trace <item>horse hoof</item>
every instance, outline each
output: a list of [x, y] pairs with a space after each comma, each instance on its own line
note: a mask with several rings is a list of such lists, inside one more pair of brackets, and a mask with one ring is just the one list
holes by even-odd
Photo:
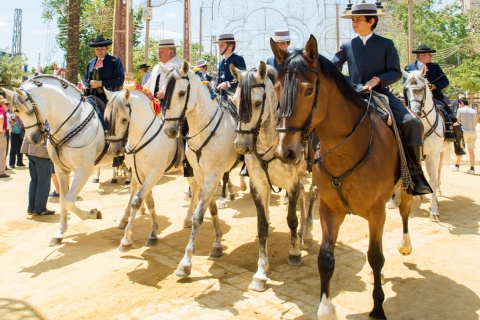
[[131, 182], [128, 180], [127, 179], [124, 183], [124, 185], [130, 185]]
[[220, 258], [223, 254], [223, 248], [221, 247], [212, 247], [212, 250], [210, 254], [210, 257], [215, 258]]
[[297, 266], [301, 265], [301, 255], [295, 256], [297, 255], [289, 255], [288, 264], [292, 266]]
[[132, 248], [132, 244], [125, 245], [121, 244], [120, 243], [119, 250], [121, 252], [125, 252], [123, 253], [130, 251]]
[[289, 203], [289, 199], [288, 196], [285, 196], [283, 200], [283, 204], [285, 204], [285, 205]]
[[185, 219], [183, 225], [184, 228], [191, 228], [192, 226], [192, 220], [190, 219]]
[[179, 265], [175, 273], [177, 277], [183, 278], [188, 277], [191, 273], [191, 266], [185, 266]]
[[419, 195], [415, 195], [413, 198], [414, 201], [418, 203], [421, 203], [423, 198], [423, 197]]
[[90, 210], [90, 214], [91, 214], [95, 216], [94, 219], [102, 219], [102, 215], [101, 211], [100, 211], [96, 209], [92, 209]]
[[218, 203], [217, 208], [220, 209], [225, 209], [226, 207], [225, 201], [224, 203], [221, 199]]
[[50, 242], [50, 246], [54, 246], [61, 245], [62, 243], [63, 238], [52, 238]]
[[117, 179], [111, 179], [111, 183], [113, 184], [117, 184]]
[[302, 245], [303, 249], [307, 249], [313, 246], [314, 244], [314, 243], [313, 239], [303, 239], [302, 241]]
[[229, 194], [229, 199], [230, 201], [234, 201], [235, 199], [235, 195], [233, 194]]
[[156, 246], [158, 243], [158, 238], [148, 238], [146, 244], [147, 248], [148, 247]]
[[118, 228], [119, 229], [123, 229], [121, 230], [125, 229], [128, 223], [128, 221], [121, 220], [119, 225]]
[[253, 278], [253, 279], [249, 286], [248, 287], [249, 290], [257, 291], [258, 292], [262, 292], [266, 290], [266, 283], [267, 281], [263, 279], [259, 279]]
[[92, 181], [92, 183], [99, 183], [99, 179], [98, 178], [94, 178]]
[[399, 207], [394, 203], [396, 202], [390, 201], [388, 202], [387, 203], [387, 208], [390, 209], [396, 209]]
[[435, 214], [431, 213], [429, 219], [429, 220], [433, 222], [438, 222], [436, 223], [440, 222], [440, 219], [439, 214]]

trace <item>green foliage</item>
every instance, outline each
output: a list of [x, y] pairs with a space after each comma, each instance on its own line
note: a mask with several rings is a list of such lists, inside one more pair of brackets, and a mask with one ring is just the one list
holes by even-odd
[[22, 77], [24, 76], [23, 67], [28, 61], [20, 55], [16, 56], [4, 55], [0, 57], [0, 85], [8, 88], [17, 87], [23, 82]]

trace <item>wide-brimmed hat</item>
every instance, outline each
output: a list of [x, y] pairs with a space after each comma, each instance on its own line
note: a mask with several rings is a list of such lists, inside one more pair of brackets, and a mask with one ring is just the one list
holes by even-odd
[[104, 47], [109, 46], [112, 44], [112, 40], [110, 39], [105, 39], [103, 35], [104, 34], [99, 34], [92, 42], [88, 43], [88, 46], [91, 47]]
[[234, 39], [234, 35], [230, 33], [224, 33], [226, 34], [221, 34], [218, 36], [218, 40], [214, 41], [212, 41], [212, 43], [229, 42], [239, 42], [239, 41]]
[[349, 19], [356, 16], [371, 16], [384, 17], [388, 16], [387, 14], [383, 12], [383, 7], [379, 7], [378, 8], [376, 4], [364, 3], [358, 3], [360, 4], [356, 4], [352, 5], [351, 10], [347, 10], [342, 13], [341, 18], [348, 19]]
[[8, 100], [0, 96], [0, 103], [4, 103], [7, 104], [10, 102]]
[[151, 67], [149, 65], [145, 64], [141, 64], [139, 67], [139, 69], [147, 68]]
[[196, 65], [194, 66], [199, 67], [206, 66], [207, 64], [205, 60], [203, 59], [198, 60], [196, 61]]
[[418, 48], [412, 51], [412, 53], [416, 54], [421, 53], [436, 53], [436, 50], [431, 49], [431, 48], [424, 44], [421, 44]]
[[159, 48], [164, 47], [181, 47], [181, 45], [176, 45], [174, 39], [170, 39], [169, 38], [165, 39], [160, 39], [158, 45]]
[[296, 37], [290, 35], [290, 31], [287, 29], [278, 29], [273, 31], [273, 40], [276, 42], [285, 42], [293, 40], [291, 39], [296, 39]]

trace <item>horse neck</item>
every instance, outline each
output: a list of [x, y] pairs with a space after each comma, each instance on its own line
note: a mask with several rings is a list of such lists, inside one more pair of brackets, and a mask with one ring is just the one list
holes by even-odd
[[429, 121], [432, 125], [433, 124], [437, 116], [437, 110], [433, 108], [435, 107], [434, 100], [431, 90], [427, 87], [426, 86], [425, 95], [425, 104], [423, 107], [425, 113], [428, 114], [426, 117], [422, 117], [422, 122], [425, 122], [423, 126], [428, 125], [429, 128], [431, 126], [427, 124]]
[[[209, 123], [216, 113], [218, 118], [221, 111], [217, 112], [218, 106], [216, 101], [212, 100], [208, 92], [203, 86], [200, 81], [191, 81], [191, 90], [196, 93], [189, 98], [192, 99], [192, 96], [197, 98], [195, 101], [191, 101], [195, 104], [191, 108], [186, 114], [190, 132], [194, 134], [198, 132], [204, 128]], [[215, 119], [211, 125], [216, 122]]]
[[[154, 132], [158, 129], [162, 122], [160, 119], [155, 119], [161, 117], [155, 115], [151, 107], [149, 98], [145, 96], [142, 97], [140, 92], [136, 97], [132, 96], [130, 100], [131, 116], [129, 130], [129, 139], [133, 142], [139, 141], [143, 135], [152, 122], [154, 122], [148, 130]], [[129, 112], [128, 108], [125, 108], [126, 112]]]
[[266, 91], [267, 97], [265, 101], [265, 112], [269, 112], [269, 117], [261, 126], [257, 142], [260, 148], [270, 148], [274, 144], [277, 135], [275, 130], [278, 120], [276, 109], [278, 104], [278, 100], [277, 95], [272, 84], [271, 88], [266, 87]]

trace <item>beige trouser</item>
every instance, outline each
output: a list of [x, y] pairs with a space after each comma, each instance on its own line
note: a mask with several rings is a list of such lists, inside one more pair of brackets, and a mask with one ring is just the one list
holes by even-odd
[[6, 165], [6, 155], [7, 149], [6, 136], [5, 132], [0, 132], [0, 175], [4, 173]]

